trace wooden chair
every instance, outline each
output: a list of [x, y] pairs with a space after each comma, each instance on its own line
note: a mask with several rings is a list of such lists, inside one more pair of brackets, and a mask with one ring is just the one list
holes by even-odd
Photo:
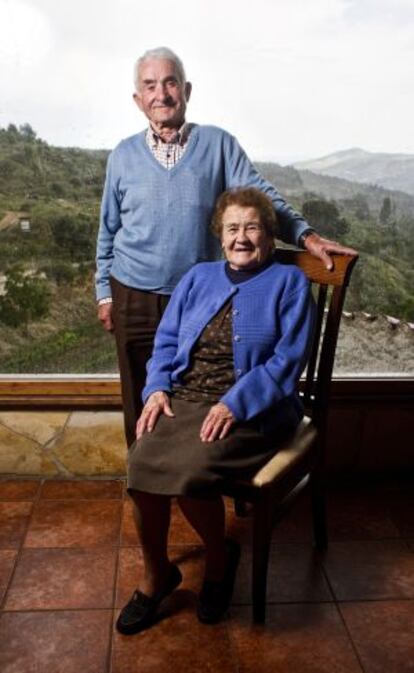
[[225, 494], [235, 498], [236, 514], [246, 515], [246, 503], [252, 503], [253, 547], [252, 592], [254, 621], [262, 624], [265, 620], [267, 573], [272, 530], [275, 524], [290, 507], [292, 503], [305, 487], [310, 486], [315, 544], [317, 549], [324, 550], [327, 545], [325, 506], [325, 476], [324, 472], [327, 418], [329, 406], [331, 379], [344, 298], [356, 257], [338, 255], [334, 257], [334, 271], [327, 271], [322, 262], [305, 251], [278, 249], [275, 258], [281, 263], [299, 265], [317, 290], [317, 315], [315, 332], [302, 395], [306, 415], [293, 437], [278, 448], [274, 456], [254, 477], [250, 482], [234, 481], [226, 486]]

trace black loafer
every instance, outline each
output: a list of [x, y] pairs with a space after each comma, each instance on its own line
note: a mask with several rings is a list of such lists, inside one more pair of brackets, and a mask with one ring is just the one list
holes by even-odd
[[179, 569], [176, 565], [171, 565], [170, 572], [163, 590], [151, 597], [144, 594], [137, 589], [130, 600], [121, 611], [116, 623], [117, 630], [124, 635], [133, 635], [149, 627], [154, 623], [157, 611], [160, 604], [182, 581], [182, 575]]
[[227, 561], [224, 578], [220, 582], [204, 581], [201, 591], [198, 597], [197, 608], [197, 616], [200, 622], [207, 624], [213, 624], [219, 622], [227, 610], [231, 601], [237, 569], [240, 557], [240, 546], [234, 541], [226, 538]]

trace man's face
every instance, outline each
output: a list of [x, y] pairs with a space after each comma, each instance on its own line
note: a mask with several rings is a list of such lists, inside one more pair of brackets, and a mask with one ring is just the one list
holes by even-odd
[[139, 89], [134, 95], [134, 100], [140, 109], [155, 126], [179, 128], [184, 121], [186, 107], [191, 91], [191, 83], [181, 83], [174, 63], [170, 60], [154, 58], [144, 61], [139, 70]]

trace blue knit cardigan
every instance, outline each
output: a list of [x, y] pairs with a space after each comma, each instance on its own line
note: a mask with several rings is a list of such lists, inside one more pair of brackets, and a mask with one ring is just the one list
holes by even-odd
[[313, 329], [314, 305], [307, 278], [297, 267], [275, 263], [249, 280], [237, 285], [232, 284], [225, 272], [225, 262], [199, 263], [182, 278], [174, 291], [156, 333], [152, 357], [147, 365], [147, 379], [143, 394], [144, 401], [155, 391], [171, 392], [174, 384], [180, 384], [180, 377], [189, 368], [192, 349], [205, 327], [228, 300], [232, 299], [233, 349], [235, 382], [220, 401], [227, 405], [237, 421], [246, 421], [261, 414], [264, 432], [271, 431], [280, 424], [296, 425], [304, 413], [297, 392], [298, 380], [306, 363]]

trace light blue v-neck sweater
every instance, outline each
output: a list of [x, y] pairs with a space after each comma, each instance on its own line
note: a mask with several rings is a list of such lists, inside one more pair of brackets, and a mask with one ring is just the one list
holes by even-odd
[[217, 197], [226, 189], [241, 186], [253, 186], [265, 192], [272, 199], [279, 221], [282, 239], [296, 244], [301, 234], [309, 225], [283, 199], [272, 185], [263, 179], [254, 167], [234, 137], [217, 127], [193, 125], [185, 154], [172, 169], [166, 169], [156, 160], [147, 145], [144, 131], [123, 141], [114, 149], [109, 158], [101, 211], [101, 219], [98, 237], [96, 286], [98, 300], [111, 295], [109, 284], [110, 274], [125, 286], [170, 295], [181, 278], [196, 262], [220, 259], [220, 245], [210, 230], [211, 217]]

